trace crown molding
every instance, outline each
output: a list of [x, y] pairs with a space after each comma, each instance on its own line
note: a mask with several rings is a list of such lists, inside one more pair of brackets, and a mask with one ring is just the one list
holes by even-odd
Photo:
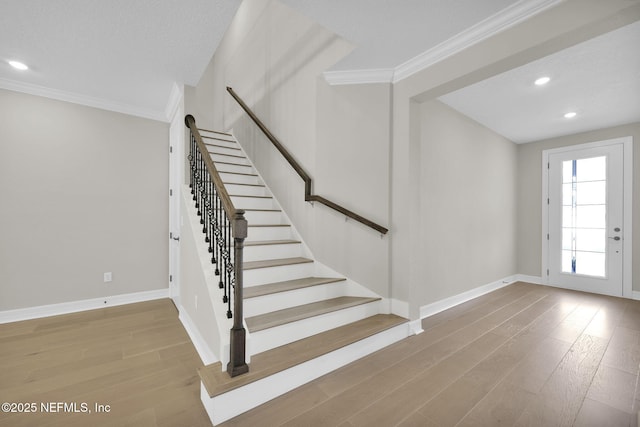
[[325, 79], [331, 85], [359, 84], [372, 83], [396, 83], [413, 75], [471, 46], [522, 22], [566, 0], [521, 0], [471, 27], [392, 69], [379, 69], [332, 71], [323, 72]]
[[41, 86], [29, 83], [20, 82], [8, 79], [0, 78], [0, 88], [23, 93], [91, 107], [120, 113], [158, 121], [167, 122], [166, 112], [146, 109], [131, 105], [103, 99]]
[[393, 83], [400, 81], [441, 61], [473, 45], [522, 22], [543, 11], [560, 3], [565, 0], [523, 0], [510, 6], [436, 46], [396, 67], [394, 74]]
[[331, 85], [367, 84], [384, 83], [391, 83], [394, 75], [394, 69], [367, 69], [363, 70], [327, 71], [323, 73], [325, 80]]

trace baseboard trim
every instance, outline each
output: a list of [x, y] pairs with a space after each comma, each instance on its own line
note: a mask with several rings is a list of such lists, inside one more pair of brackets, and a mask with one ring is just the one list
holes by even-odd
[[183, 325], [203, 363], [206, 366], [214, 363], [219, 360], [204, 339], [185, 309], [181, 306], [179, 306], [179, 319]]
[[[640, 300], [640, 291], [633, 291], [632, 294], [632, 298], [635, 300]], [[640, 416], [640, 413], [639, 414]], [[639, 425], [640, 427], [640, 424]]]
[[475, 298], [509, 285], [519, 280], [518, 275], [514, 275], [502, 279], [473, 289], [435, 302], [421, 307], [420, 310], [420, 318], [423, 319], [458, 305]]
[[515, 274], [515, 281], [519, 281], [524, 282], [541, 285], [544, 284], [543, 281], [542, 277], [538, 276], [525, 275], [521, 274], [517, 274], [516, 276]]
[[19, 309], [0, 311], [0, 324], [15, 322], [72, 313], [97, 309], [165, 298], [169, 298], [169, 288], [111, 296], [47, 305]]

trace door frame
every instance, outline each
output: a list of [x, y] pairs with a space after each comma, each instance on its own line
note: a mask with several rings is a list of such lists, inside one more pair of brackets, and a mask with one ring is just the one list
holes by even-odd
[[167, 235], [169, 239], [169, 275], [168, 280], [170, 297], [178, 308], [180, 306], [180, 268], [181, 260], [180, 241], [182, 221], [181, 208], [181, 192], [183, 181], [185, 127], [184, 122], [184, 92], [183, 87], [176, 84], [172, 93], [175, 104], [169, 127], [169, 227]]
[[565, 152], [622, 144], [623, 148], [623, 228], [624, 232], [622, 276], [623, 284], [623, 298], [633, 298], [632, 279], [633, 256], [632, 252], [633, 234], [632, 225], [633, 165], [633, 140], [631, 136], [623, 137], [544, 150], [542, 152], [542, 232], [541, 238], [542, 246], [542, 267], [541, 276], [543, 285], [557, 286], [549, 282], [549, 206], [548, 202], [549, 196], [549, 184], [548, 180], [549, 166], [549, 155]]

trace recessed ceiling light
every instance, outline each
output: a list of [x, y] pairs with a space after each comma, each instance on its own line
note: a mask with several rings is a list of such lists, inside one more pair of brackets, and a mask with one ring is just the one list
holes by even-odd
[[28, 70], [28, 66], [21, 62], [12, 60], [7, 62], [16, 69], [24, 71], [24, 70]]
[[564, 117], [568, 119], [573, 118], [578, 114], [575, 112], [569, 112], [565, 114], [564, 113]]
[[541, 86], [544, 85], [550, 81], [550, 78], [545, 76], [546, 77], [541, 77], [534, 81], [535, 85]]

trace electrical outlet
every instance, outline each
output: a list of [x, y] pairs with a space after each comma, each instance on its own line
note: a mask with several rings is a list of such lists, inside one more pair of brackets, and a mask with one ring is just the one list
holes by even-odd
[[105, 272], [104, 275], [104, 281], [105, 283], [113, 281], [112, 280], [112, 272]]

